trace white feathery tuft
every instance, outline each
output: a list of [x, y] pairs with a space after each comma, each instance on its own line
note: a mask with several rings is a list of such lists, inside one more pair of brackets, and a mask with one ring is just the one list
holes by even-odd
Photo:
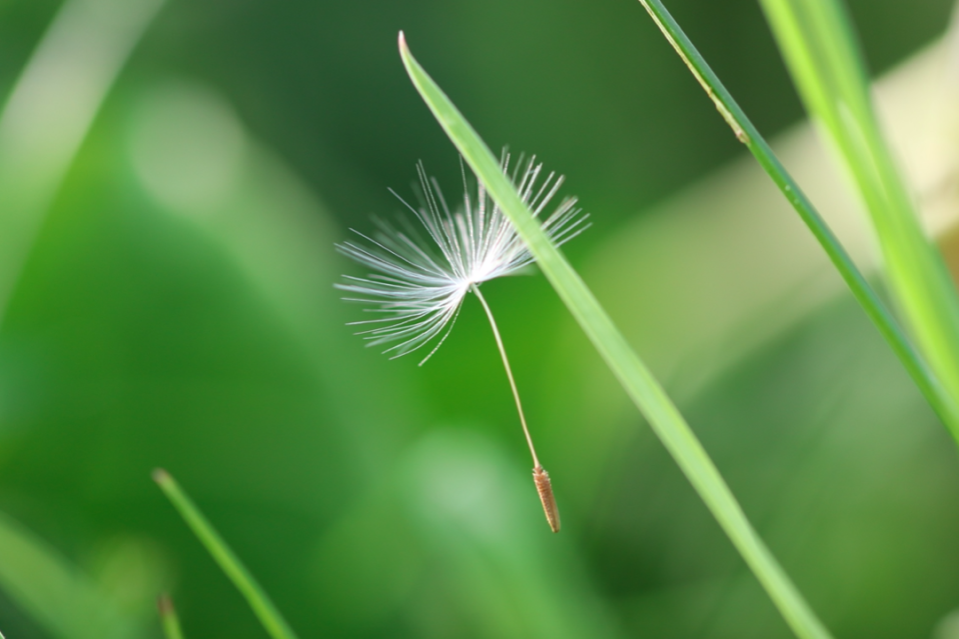
[[[533, 262], [533, 257], [511, 224], [480, 182], [471, 193], [463, 170], [464, 194], [461, 207], [451, 212], [434, 178], [429, 179], [420, 163], [417, 168], [425, 204], [415, 209], [400, 198], [426, 230], [426, 238], [409, 220], [404, 220], [401, 229], [377, 219], [378, 230], [371, 237], [355, 231], [365, 243], [345, 242], [336, 246], [340, 252], [375, 271], [364, 278], [345, 276], [346, 283], [336, 284], [337, 288], [358, 296], [343, 299], [374, 305], [366, 311], [383, 316], [351, 324], [371, 326], [359, 333], [373, 345], [397, 342], [384, 351], [398, 357], [421, 348], [443, 333], [420, 365], [434, 354], [451, 330], [464, 299], [471, 287], [495, 278], [513, 274]], [[542, 179], [542, 163], [536, 163], [535, 156], [526, 161], [521, 158], [510, 176], [520, 195], [535, 217], [539, 217], [561, 186], [564, 178], [552, 172]], [[586, 216], [577, 207], [575, 198], [567, 198], [542, 222], [542, 227], [554, 244], [564, 244], [587, 228]], [[505, 174], [509, 175], [510, 155], [504, 153], [500, 164]]]

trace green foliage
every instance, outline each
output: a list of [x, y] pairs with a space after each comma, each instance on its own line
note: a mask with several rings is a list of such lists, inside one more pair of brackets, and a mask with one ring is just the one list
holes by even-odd
[[861, 272], [807, 196], [781, 163], [771, 148], [660, 0], [640, 0], [660, 29], [686, 64], [738, 138], [750, 151], [796, 211], [819, 243], [863, 309], [892, 349], [925, 397], [955, 437], [959, 438], [959, 396], [949, 394], [923, 359], [915, 351], [891, 313]]
[[102, 588], [43, 542], [5, 515], [0, 515], [0, 587], [12, 597], [53, 636], [59, 639], [134, 639], [145, 635], [144, 628], [138, 619], [120, 606]]
[[[4, 314], [33, 243], [54, 198], [113, 82], [164, 0], [67, 0], [62, 7], [20, 76], [0, 115], [0, 196], [5, 204], [4, 213], [0, 218], [0, 318]], [[71, 83], [62, 80], [65, 71], [71, 78]]]
[[[0, 228], [0, 324], [5, 318], [8, 304], [43, 221], [105, 97], [129, 55], [164, 0], [137, 0], [128, 3], [109, 0], [73, 0], [65, 2], [17, 81], [0, 115], [0, 198], [5, 203]], [[0, 585], [54, 636], [67, 639], [93, 637], [120, 639], [144, 634], [139, 620], [85, 574], [10, 518], [0, 514]], [[63, 82], [64, 68], [69, 68], [72, 82]]]
[[[214, 639], [264, 633], [237, 591], [145, 477], [158, 464], [174, 470], [303, 636], [367, 639], [619, 637], [781, 639], [791, 632], [651, 430], [637, 427], [639, 415], [541, 277], [512, 278], [483, 287], [497, 314], [564, 513], [564, 533], [551, 537], [533, 492], [506, 385], [480, 307], [466, 303], [455, 334], [423, 369], [364, 350], [345, 323], [363, 316], [338, 300], [331, 284], [347, 269], [330, 248], [352, 226], [366, 231], [370, 212], [388, 218], [401, 208], [385, 187], [404, 195], [419, 157], [454, 200], [460, 172], [446, 140], [400, 72], [391, 38], [401, 26], [417, 34], [418, 50], [489, 141], [540, 154], [548, 166], [564, 170], [596, 225], [567, 249], [586, 281], [680, 406], [758, 530], [838, 637], [878, 639], [925, 636], [958, 600], [959, 471], [946, 433], [855, 306], [818, 301], [785, 324], [753, 302], [743, 282], [716, 282], [741, 267], [756, 270], [782, 299], [795, 295], [775, 268], [785, 235], [757, 227], [720, 228], [712, 210], [681, 195], [669, 203], [669, 225], [653, 207], [740, 151], [636, 3], [375, 1], [371, 3], [227, 3], [203, 0], [165, 6], [96, 111], [66, 159], [33, 212], [36, 235], [14, 243], [16, 229], [0, 218], [4, 261], [22, 268], [16, 282], [0, 336], [0, 508], [46, 556], [149, 638], [162, 634], [153, 605], [157, 593], [173, 588], [190, 635]], [[801, 116], [754, 3], [677, 2], [670, 4], [763, 130], [777, 131]], [[939, 33], [950, 2], [858, 1], [871, 59], [896, 62]], [[10, 91], [61, 3], [57, 0], [0, 2], [0, 90]], [[16, 593], [38, 586], [32, 569], [0, 587], [0, 628], [12, 639], [57, 638], [76, 610], [49, 600], [37, 611]], [[89, 87], [84, 56], [117, 41], [95, 30], [77, 36], [55, 101], [30, 103], [26, 115], [52, 125], [74, 123], [70, 87]], [[771, 208], [738, 167], [694, 188], [702, 203], [735, 193], [746, 210]], [[733, 310], [760, 339], [749, 348], [715, 326]], [[113, 0], [104, 22], [147, 4]], [[43, 120], [49, 106], [67, 118]]]
[[[868, 209], [883, 254], [885, 271], [892, 292], [923, 354], [954, 405], [959, 404], [959, 295], [940, 254], [923, 232], [912, 200], [883, 137], [870, 99], [868, 77], [851, 25], [838, 1], [806, 2], [794, 0], [763, 0], [762, 4], [796, 85], [811, 116], [822, 124], [853, 178]], [[949, 415], [951, 408], [942, 418], [959, 441], [959, 423]]]

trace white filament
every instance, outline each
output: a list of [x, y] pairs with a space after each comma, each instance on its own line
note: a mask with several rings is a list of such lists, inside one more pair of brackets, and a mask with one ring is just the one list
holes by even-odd
[[[425, 204], [417, 209], [403, 202], [414, 213], [427, 234], [405, 220], [400, 228], [378, 220], [378, 231], [370, 237], [357, 232], [367, 243], [346, 242], [337, 246], [339, 251], [375, 271], [364, 278], [346, 276], [347, 282], [336, 287], [359, 296], [345, 299], [373, 305], [366, 311], [383, 316], [355, 323], [373, 325], [360, 333], [374, 345], [397, 342], [385, 350], [398, 357], [421, 348], [438, 336], [436, 344], [419, 364], [425, 363], [446, 338], [471, 287], [495, 278], [516, 273], [534, 260], [512, 225], [481, 184], [477, 184], [473, 198], [464, 178], [464, 195], [461, 209], [451, 211], [435, 181], [428, 179], [421, 164], [417, 166]], [[520, 159], [511, 177], [522, 199], [535, 217], [539, 217], [562, 184], [563, 178], [551, 172], [541, 182], [542, 164], [536, 164], [535, 157], [526, 162]], [[587, 228], [585, 215], [575, 206], [576, 200], [568, 197], [541, 225], [553, 243], [565, 243]], [[501, 165], [505, 174], [509, 169], [509, 156], [504, 154]]]

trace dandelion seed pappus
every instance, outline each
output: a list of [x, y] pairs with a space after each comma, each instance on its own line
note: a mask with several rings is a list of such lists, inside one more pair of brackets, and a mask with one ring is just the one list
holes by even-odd
[[[487, 315], [510, 384], [523, 431], [534, 462], [534, 481], [551, 529], [558, 533], [560, 526], [559, 514], [549, 477], [539, 462], [503, 342], [491, 309], [479, 288], [483, 282], [516, 273], [533, 262], [533, 257], [506, 216], [477, 179], [471, 190], [461, 161], [464, 195], [459, 206], [451, 210], [435, 179], [428, 177], [421, 163], [417, 167], [423, 204], [416, 208], [397, 196], [422, 228], [404, 219], [398, 226], [377, 219], [377, 231], [370, 236], [354, 231], [363, 241], [337, 244], [338, 251], [374, 271], [365, 277], [343, 276], [346, 281], [335, 286], [352, 295], [344, 300], [366, 304], [377, 317], [351, 323], [365, 328], [357, 332], [372, 345], [392, 344], [383, 351], [396, 358], [433, 344], [419, 365], [429, 360], [450, 334], [467, 293], [475, 293]], [[500, 165], [535, 218], [539, 218], [563, 184], [563, 178], [552, 171], [541, 180], [544, 167], [533, 158], [519, 160], [511, 170], [509, 153], [503, 152]], [[562, 245], [588, 228], [587, 217], [576, 205], [575, 198], [565, 198], [541, 224], [551, 242]]]

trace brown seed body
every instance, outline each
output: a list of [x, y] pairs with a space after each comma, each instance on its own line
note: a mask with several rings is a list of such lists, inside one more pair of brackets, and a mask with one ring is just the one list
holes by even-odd
[[539, 496], [541, 500], [548, 523], [554, 533], [560, 532], [560, 518], [555, 498], [548, 473], [541, 466], [537, 465], [533, 470], [533, 477]]

